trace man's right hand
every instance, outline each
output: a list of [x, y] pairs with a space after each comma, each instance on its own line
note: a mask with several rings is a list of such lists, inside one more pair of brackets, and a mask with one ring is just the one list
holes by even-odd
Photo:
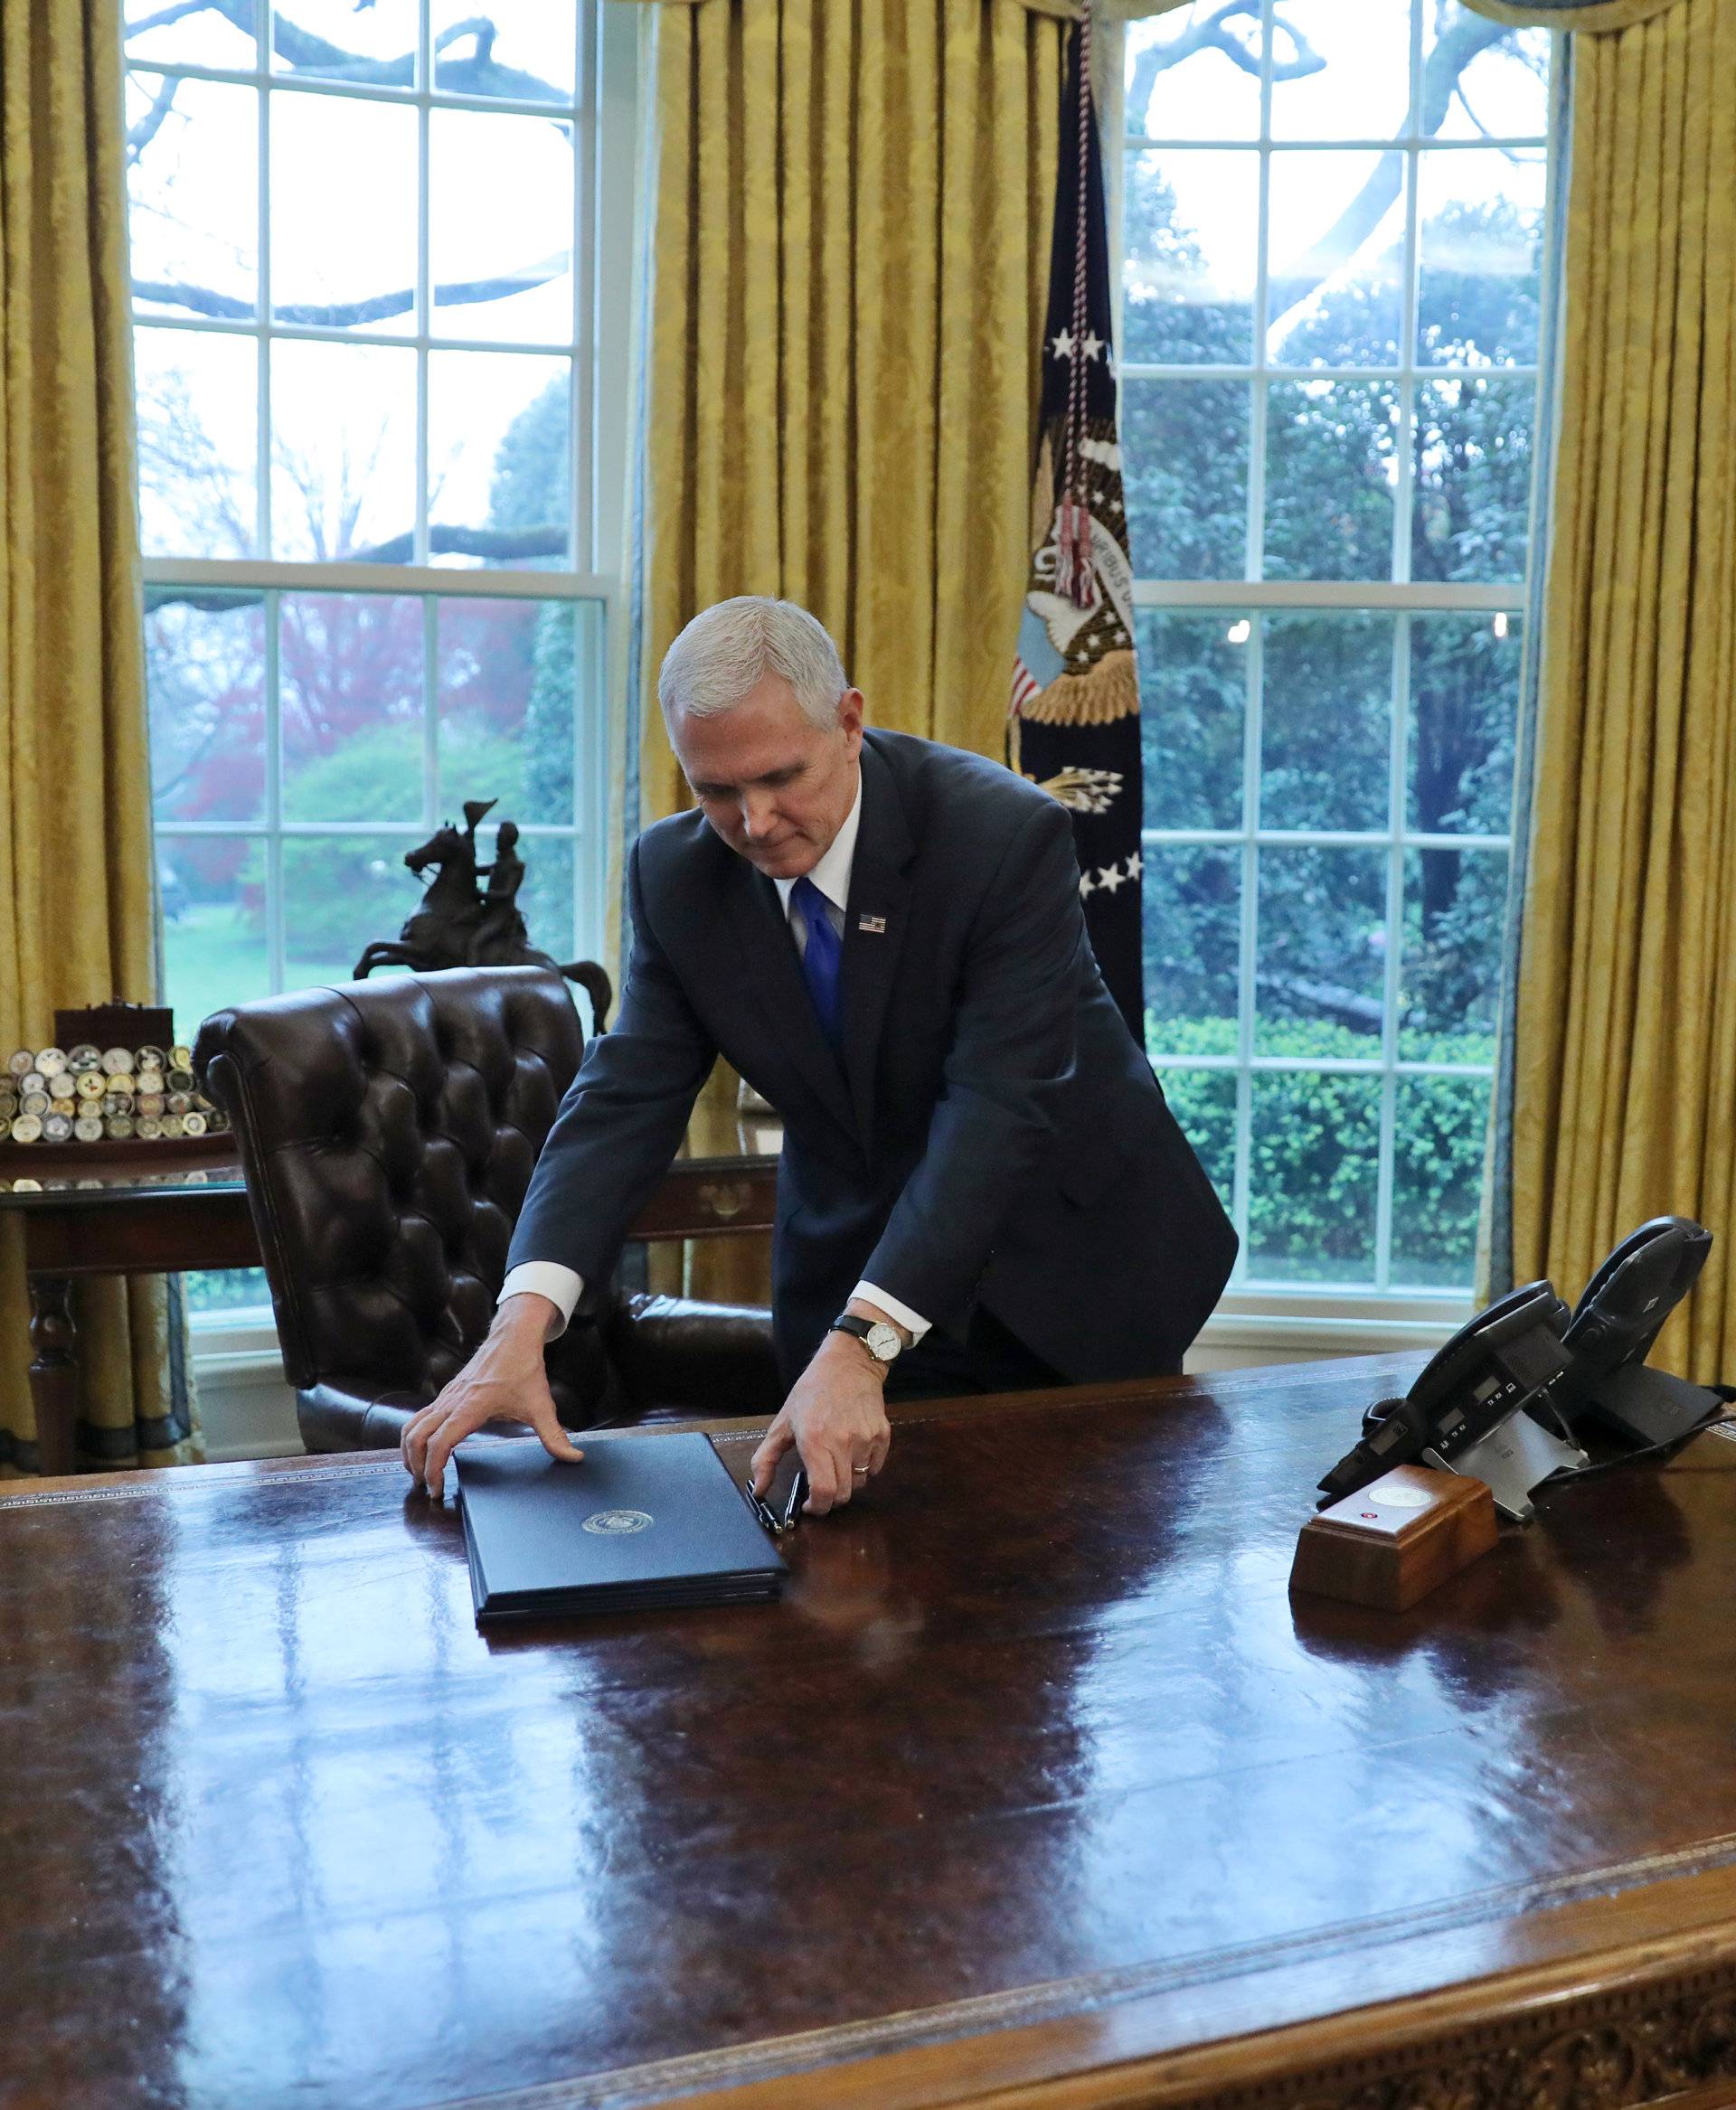
[[578, 1463], [583, 1456], [558, 1419], [543, 1361], [543, 1348], [556, 1307], [546, 1298], [528, 1291], [508, 1297], [499, 1307], [490, 1333], [466, 1367], [405, 1427], [401, 1447], [406, 1470], [436, 1501], [441, 1499], [446, 1465], [458, 1443], [489, 1420], [504, 1419], [528, 1422], [551, 1455], [565, 1463]]

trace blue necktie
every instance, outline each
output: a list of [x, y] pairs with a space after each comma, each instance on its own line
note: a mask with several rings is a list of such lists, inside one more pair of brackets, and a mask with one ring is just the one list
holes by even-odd
[[840, 992], [841, 941], [831, 922], [825, 896], [806, 875], [796, 881], [791, 899], [800, 911], [807, 937], [802, 956], [803, 973], [824, 1034], [836, 1054], [842, 1048], [842, 1026]]

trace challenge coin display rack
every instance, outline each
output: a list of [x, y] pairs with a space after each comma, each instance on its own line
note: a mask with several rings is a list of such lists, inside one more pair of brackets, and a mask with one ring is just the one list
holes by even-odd
[[0, 1083], [0, 1121], [13, 1144], [119, 1142], [157, 1143], [184, 1137], [199, 1139], [227, 1126], [224, 1116], [196, 1087], [189, 1047], [98, 1045], [87, 1041], [67, 1048], [17, 1049], [8, 1056]]
[[0, 1174], [33, 1185], [33, 1174], [148, 1161], [163, 1169], [190, 1161], [206, 1164], [234, 1154], [226, 1117], [197, 1086], [190, 1046], [174, 1041], [172, 1014], [163, 1008], [119, 1004], [56, 1013], [53, 1043], [14, 1049], [0, 1066]]

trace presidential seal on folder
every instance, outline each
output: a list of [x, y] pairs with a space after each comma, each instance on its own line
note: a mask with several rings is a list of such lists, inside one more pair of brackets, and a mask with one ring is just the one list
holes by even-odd
[[455, 1459], [477, 1625], [564, 1615], [765, 1602], [778, 1596], [787, 1568], [707, 1437], [696, 1432], [592, 1441], [580, 1463], [568, 1465], [550, 1456], [536, 1438], [507, 1438], [459, 1448]]

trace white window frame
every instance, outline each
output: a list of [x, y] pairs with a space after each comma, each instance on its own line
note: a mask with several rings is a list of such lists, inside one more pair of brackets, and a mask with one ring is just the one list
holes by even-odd
[[[418, 823], [297, 823], [282, 816], [277, 608], [282, 593], [365, 593], [421, 598], [423, 628], [423, 825], [438, 822], [435, 623], [442, 599], [569, 601], [594, 611], [594, 620], [575, 624], [573, 824], [522, 824], [527, 847], [542, 837], [572, 844], [575, 951], [596, 957], [605, 949], [609, 795], [609, 721], [619, 718], [627, 682], [627, 570], [637, 255], [641, 238], [645, 138], [639, 93], [649, 12], [577, 0], [576, 72], [572, 106], [436, 90], [429, 0], [420, 9], [420, 87], [399, 89], [273, 71], [269, 46], [270, 9], [260, 6], [252, 68], [215, 67], [126, 54], [127, 25], [119, 29], [126, 71], [251, 88], [259, 97], [257, 314], [250, 321], [137, 312], [134, 327], [253, 339], [258, 352], [257, 558], [145, 558], [144, 585], [245, 590], [264, 597], [265, 805], [259, 818], [243, 822], [161, 821], [161, 837], [238, 837], [262, 843], [267, 857], [266, 932], [269, 987], [286, 987], [282, 843], [297, 837], [412, 835]], [[404, 105], [419, 113], [419, 255], [414, 328], [399, 332], [273, 321], [270, 305], [270, 120], [276, 97], [329, 96]], [[512, 343], [431, 333], [429, 259], [429, 146], [430, 112], [438, 108], [569, 119], [576, 129], [571, 341]], [[292, 339], [404, 347], [416, 353], [418, 455], [414, 560], [407, 564], [287, 562], [271, 558], [270, 343]], [[429, 561], [428, 529], [428, 366], [429, 351], [567, 355], [573, 368], [568, 563], [562, 568], [496, 570], [451, 567]], [[220, 1389], [282, 1391], [269, 1308], [255, 1305], [194, 1315], [195, 1370]], [[262, 1455], [257, 1440], [238, 1448], [219, 1439], [213, 1455]], [[264, 1449], [299, 1447], [289, 1436]]]
[[[1238, 850], [1241, 860], [1238, 1048], [1235, 1056], [1156, 1058], [1158, 1075], [1229, 1070], [1237, 1078], [1232, 1218], [1241, 1244], [1230, 1287], [1202, 1338], [1205, 1350], [1276, 1350], [1279, 1356], [1438, 1342], [1472, 1309], [1471, 1293], [1393, 1283], [1391, 1262], [1396, 1090], [1400, 1077], [1493, 1076], [1493, 1066], [1405, 1060], [1397, 1054], [1401, 943], [1385, 948], [1380, 1054], [1339, 1060], [1259, 1056], [1254, 1050], [1258, 852], [1268, 844], [1374, 848], [1387, 852], [1386, 930], [1401, 932], [1405, 855], [1419, 849], [1511, 855], [1510, 834], [1424, 834], [1406, 828], [1410, 617], [1420, 613], [1472, 612], [1524, 619], [1527, 581], [1468, 584], [1410, 580], [1416, 387], [1458, 373], [1533, 383], [1536, 430], [1548, 414], [1536, 364], [1465, 369], [1417, 363], [1420, 269], [1418, 160], [1420, 155], [1507, 148], [1546, 153], [1545, 227], [1552, 226], [1561, 205], [1561, 145], [1553, 99], [1546, 135], [1446, 139], [1417, 130], [1424, 11], [1411, 5], [1407, 123], [1397, 135], [1361, 139], [1271, 137], [1273, 0], [1262, 0], [1259, 139], [1173, 138], [1115, 125], [1121, 149], [1110, 158], [1111, 255], [1120, 258], [1127, 157], [1139, 152], [1237, 151], [1260, 156], [1252, 363], [1234, 365], [1120, 362], [1120, 381], [1244, 381], [1251, 390], [1244, 576], [1241, 580], [1135, 579], [1133, 599], [1137, 608], [1222, 612], [1226, 623], [1249, 617], [1241, 827], [1221, 829], [1144, 828], [1145, 852], [1195, 846]], [[1358, 149], [1406, 155], [1401, 356], [1397, 365], [1303, 368], [1268, 363], [1268, 229], [1273, 155]], [[1263, 632], [1260, 618], [1269, 611], [1335, 609], [1394, 615], [1388, 828], [1363, 832], [1260, 827]], [[1248, 1239], [1252, 1079], [1267, 1071], [1365, 1073], [1382, 1079], [1373, 1283], [1277, 1281], [1250, 1273]], [[1391, 579], [1372, 582], [1263, 579], [1268, 383], [1285, 381], [1392, 381], [1400, 401]], [[1116, 343], [1126, 344], [1122, 274], [1115, 273]], [[1538, 495], [1533, 484], [1528, 565], [1537, 561]], [[1552, 37], [1552, 69], [1563, 62], [1559, 34]], [[1110, 114], [1122, 119], [1122, 98], [1116, 93]]]

